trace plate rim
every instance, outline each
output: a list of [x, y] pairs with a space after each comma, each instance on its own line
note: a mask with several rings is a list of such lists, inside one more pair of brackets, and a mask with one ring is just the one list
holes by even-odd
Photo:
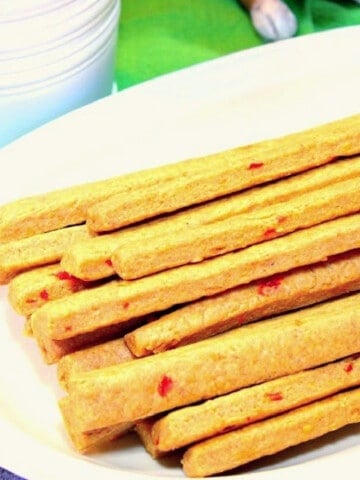
[[[293, 45], [300, 45], [311, 41], [311, 39], [336, 36], [346, 34], [351, 30], [360, 35], [360, 26], [347, 26], [327, 31], [319, 32], [304, 36], [298, 37], [274, 44], [268, 44], [229, 54], [178, 70], [144, 82], [116, 93], [117, 98], [130, 97], [130, 99], [136, 97], [137, 92], [145, 93], [153, 88], [159, 88], [163, 82], [170, 83], [181, 81], [182, 76], [197, 74], [205, 69], [211, 70], [224, 63], [231, 62], [235, 59], [240, 62], [242, 58], [253, 55], [260, 50], [272, 52], [282, 48], [288, 49]], [[26, 461], [22, 461], [21, 466], [16, 460], [16, 454], [12, 447], [19, 443], [27, 447], [33, 442], [33, 438], [29, 435], [3, 418], [0, 412], [0, 431], [7, 432], [7, 443], [3, 451], [5, 455], [0, 452], [0, 465], [17, 475], [30, 476], [40, 480], [46, 480], [50, 474], [54, 479], [52, 471], [44, 471], [44, 465], [34, 465], [33, 459], [26, 457]], [[72, 456], [37, 441], [32, 447], [39, 452], [40, 457], [44, 455], [54, 458], [65, 466], [70, 467], [79, 473], [84, 472], [91, 477], [92, 473], [95, 469], [95, 474], [101, 473], [103, 480], [120, 478], [124, 475], [135, 480], [147, 478], [156, 478], [151, 474], [141, 473], [105, 466], [89, 461], [85, 458], [77, 455]], [[111, 108], [112, 97], [108, 97], [95, 102], [50, 123], [24, 136], [0, 150], [0, 160], [9, 154], [16, 155], [17, 151], [27, 147], [28, 143], [36, 142], [51, 129], [61, 129], [63, 125], [74, 122], [91, 111], [95, 112], [105, 104], [105, 109]], [[324, 457], [304, 462], [304, 463], [278, 469], [272, 469], [267, 472], [255, 472], [247, 475], [255, 480], [267, 479], [274, 474], [281, 479], [289, 475], [289, 469], [294, 475], [293, 479], [297, 478], [297, 471], [301, 476], [306, 472], [310, 464], [313, 469], [315, 463], [322, 464]], [[359, 447], [350, 447], [340, 454], [347, 457], [350, 452]], [[173, 476], [161, 475], [165, 479], [179, 478]], [[215, 478], [241, 478], [237, 476], [231, 477], [224, 477], [218, 476]], [[336, 452], [325, 458], [339, 456]], [[62, 478], [66, 472], [61, 471]]]

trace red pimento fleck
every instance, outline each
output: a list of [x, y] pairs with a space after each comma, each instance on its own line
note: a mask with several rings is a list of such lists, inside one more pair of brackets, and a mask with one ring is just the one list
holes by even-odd
[[278, 289], [281, 285], [283, 278], [282, 276], [274, 276], [267, 279], [265, 279], [259, 282], [257, 289], [258, 294], [263, 295], [267, 295], [273, 293], [274, 290]]
[[113, 265], [112, 261], [110, 260], [112, 259], [108, 259], [105, 261], [106, 265], [108, 265], [110, 267], [114, 266]]
[[122, 305], [124, 309], [127, 309], [130, 305], [131, 304], [127, 301], [125, 301]]
[[264, 163], [262, 162], [253, 162], [248, 165], [248, 170], [253, 170], [258, 169], [264, 166]]
[[277, 230], [274, 228], [267, 228], [269, 229], [265, 230], [264, 235], [265, 238], [270, 238], [277, 234]]
[[67, 332], [72, 331], [72, 326], [65, 326], [65, 331]]
[[81, 289], [84, 285], [84, 282], [71, 274], [65, 271], [60, 271], [55, 274], [55, 276], [60, 280], [65, 280], [70, 282], [71, 287], [72, 291], [76, 292], [77, 291]]
[[165, 375], [161, 378], [161, 379], [158, 385], [158, 392], [160, 396], [165, 397], [170, 391], [173, 387], [173, 381], [169, 376]]
[[39, 294], [40, 298], [43, 300], [47, 301], [49, 299], [49, 295], [48, 291], [44, 289], [45, 290], [42, 290]]
[[236, 323], [239, 325], [241, 325], [246, 322], [246, 318], [245, 315], [241, 314], [236, 318]]
[[270, 392], [272, 393], [267, 393], [266, 396], [272, 401], [279, 401], [283, 399], [283, 396], [281, 392], [273, 392], [275, 393]]
[[349, 364], [346, 364], [344, 368], [345, 372], [350, 373], [353, 369], [353, 365], [351, 363], [347, 363]]
[[287, 219], [287, 217], [285, 216], [278, 216], [277, 219], [278, 223], [280, 224], [286, 221]]
[[55, 274], [58, 279], [63, 280], [70, 280], [74, 277], [72, 275], [65, 271], [60, 271]]

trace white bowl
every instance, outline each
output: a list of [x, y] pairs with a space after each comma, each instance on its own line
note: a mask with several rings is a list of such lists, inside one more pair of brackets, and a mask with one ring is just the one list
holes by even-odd
[[25, 10], [21, 13], [17, 10], [7, 9], [7, 16], [2, 13], [0, 17], [0, 31], [9, 33], [6, 40], [0, 47], [0, 146], [4, 146], [29, 131], [67, 112], [110, 94], [113, 86], [114, 63], [120, 7], [120, 0], [55, 0], [51, 3], [54, 8], [42, 6], [40, 0], [36, 2], [34, 11], [30, 12], [28, 3], [23, 0]]

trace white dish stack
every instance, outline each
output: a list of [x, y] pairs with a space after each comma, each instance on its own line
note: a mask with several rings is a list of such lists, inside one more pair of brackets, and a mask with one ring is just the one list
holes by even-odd
[[0, 147], [39, 126], [74, 109], [110, 94], [112, 90], [118, 26], [120, 11], [120, 0], [0, 0]]

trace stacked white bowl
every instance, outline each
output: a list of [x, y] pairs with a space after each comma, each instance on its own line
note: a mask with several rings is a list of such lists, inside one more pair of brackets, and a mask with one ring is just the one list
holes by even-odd
[[3, 146], [29, 131], [59, 116], [111, 93], [113, 85], [115, 54], [120, 8], [120, 0], [0, 0], [0, 146]]

